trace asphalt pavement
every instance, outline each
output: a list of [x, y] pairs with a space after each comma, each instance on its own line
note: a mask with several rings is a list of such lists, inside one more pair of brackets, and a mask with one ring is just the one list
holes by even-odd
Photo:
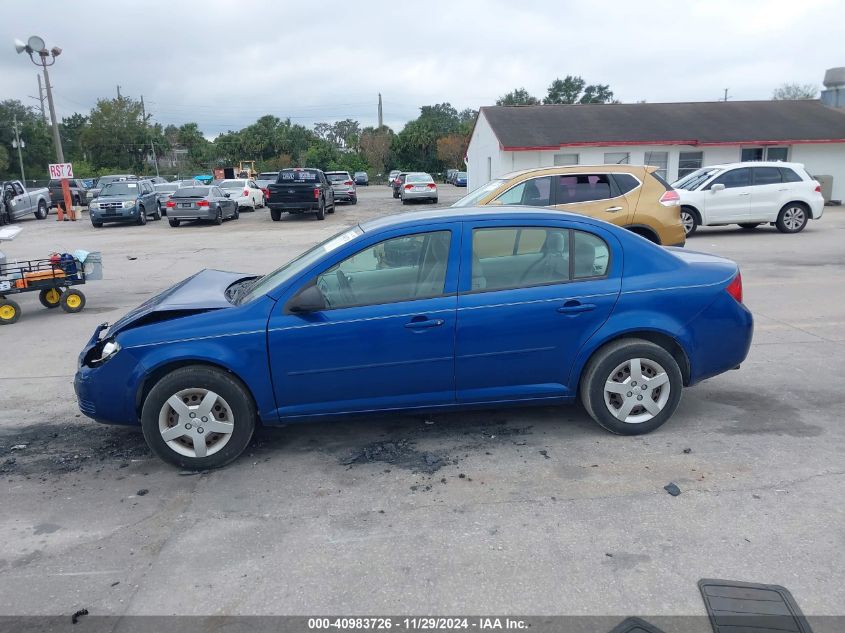
[[[742, 367], [686, 390], [676, 416], [654, 434], [617, 438], [594, 424], [580, 407], [512, 408], [426, 417], [392, 415], [261, 430], [247, 454], [226, 469], [200, 474], [181, 473], [149, 455], [138, 429], [98, 425], [78, 413], [72, 387], [76, 356], [99, 322], [115, 319], [156, 292], [205, 267], [265, 273], [324, 237], [367, 218], [406, 210], [383, 185], [361, 188], [357, 206], [341, 206], [323, 222], [292, 215], [275, 224], [262, 209], [221, 225], [171, 227], [165, 222], [95, 229], [87, 222], [25, 221], [19, 238], [2, 246], [11, 261], [81, 248], [102, 252], [106, 279], [86, 285], [87, 308], [76, 316], [42, 309], [35, 294], [21, 295], [22, 320], [0, 331], [0, 614], [68, 614], [85, 607], [93, 614], [350, 614], [449, 613], [704, 615], [696, 581], [705, 577], [785, 585], [810, 617], [844, 613], [845, 392], [839, 382], [845, 371], [845, 209], [833, 208], [799, 235], [781, 235], [774, 229], [704, 228], [686, 246], [738, 260], [756, 327], [751, 353]], [[466, 192], [441, 184], [440, 207]], [[663, 490], [671, 481], [681, 489], [678, 497]]]

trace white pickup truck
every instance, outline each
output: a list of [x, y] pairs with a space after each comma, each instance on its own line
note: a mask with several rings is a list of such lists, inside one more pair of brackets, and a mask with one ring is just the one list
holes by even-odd
[[48, 187], [27, 190], [21, 181], [0, 181], [0, 225], [10, 223], [22, 218], [29, 214], [34, 214], [37, 219], [46, 219], [50, 205], [50, 195]]

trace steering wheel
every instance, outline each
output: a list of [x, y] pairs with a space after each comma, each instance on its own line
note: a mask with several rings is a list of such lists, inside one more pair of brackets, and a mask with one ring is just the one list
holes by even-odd
[[356, 298], [349, 278], [339, 267], [336, 272], [341, 297], [344, 303], [348, 305], [354, 305], [356, 302]]

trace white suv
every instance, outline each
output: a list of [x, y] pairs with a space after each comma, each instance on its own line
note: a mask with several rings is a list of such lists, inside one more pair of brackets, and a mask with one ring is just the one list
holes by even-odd
[[687, 235], [693, 234], [699, 225], [715, 225], [738, 224], [745, 229], [753, 229], [762, 223], [773, 223], [782, 233], [797, 233], [804, 229], [809, 220], [822, 218], [824, 206], [820, 185], [805, 170], [803, 164], [780, 162], [745, 162], [704, 167], [676, 181], [672, 186], [680, 195], [681, 217]]

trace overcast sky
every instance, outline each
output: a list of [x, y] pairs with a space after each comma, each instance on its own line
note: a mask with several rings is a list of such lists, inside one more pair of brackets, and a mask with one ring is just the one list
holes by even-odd
[[710, 0], [703, 2], [669, 0], [629, 1], [495, 0], [406, 3], [362, 0], [339, 2], [221, 0], [115, 1], [3, 0], [0, 22], [0, 96], [37, 104], [36, 68], [24, 54], [17, 56], [11, 40], [36, 34], [64, 49], [51, 75], [59, 117], [90, 110], [98, 98], [114, 97], [118, 83], [124, 96], [144, 97], [149, 113], [162, 124], [196, 121], [207, 136], [242, 127], [267, 113], [305, 124], [354, 117], [364, 126], [376, 123], [378, 92], [383, 94], [385, 123], [397, 130], [417, 115], [419, 106], [447, 101], [459, 109], [493, 104], [497, 97], [521, 85], [540, 98], [553, 78], [580, 74], [590, 83], [607, 83], [622, 102], [702, 101], [719, 99], [727, 87], [731, 99], [769, 99], [774, 88], [784, 82], [810, 83], [820, 86], [826, 68], [845, 65], [842, 29], [845, 24], [845, 3], [838, 0]]

